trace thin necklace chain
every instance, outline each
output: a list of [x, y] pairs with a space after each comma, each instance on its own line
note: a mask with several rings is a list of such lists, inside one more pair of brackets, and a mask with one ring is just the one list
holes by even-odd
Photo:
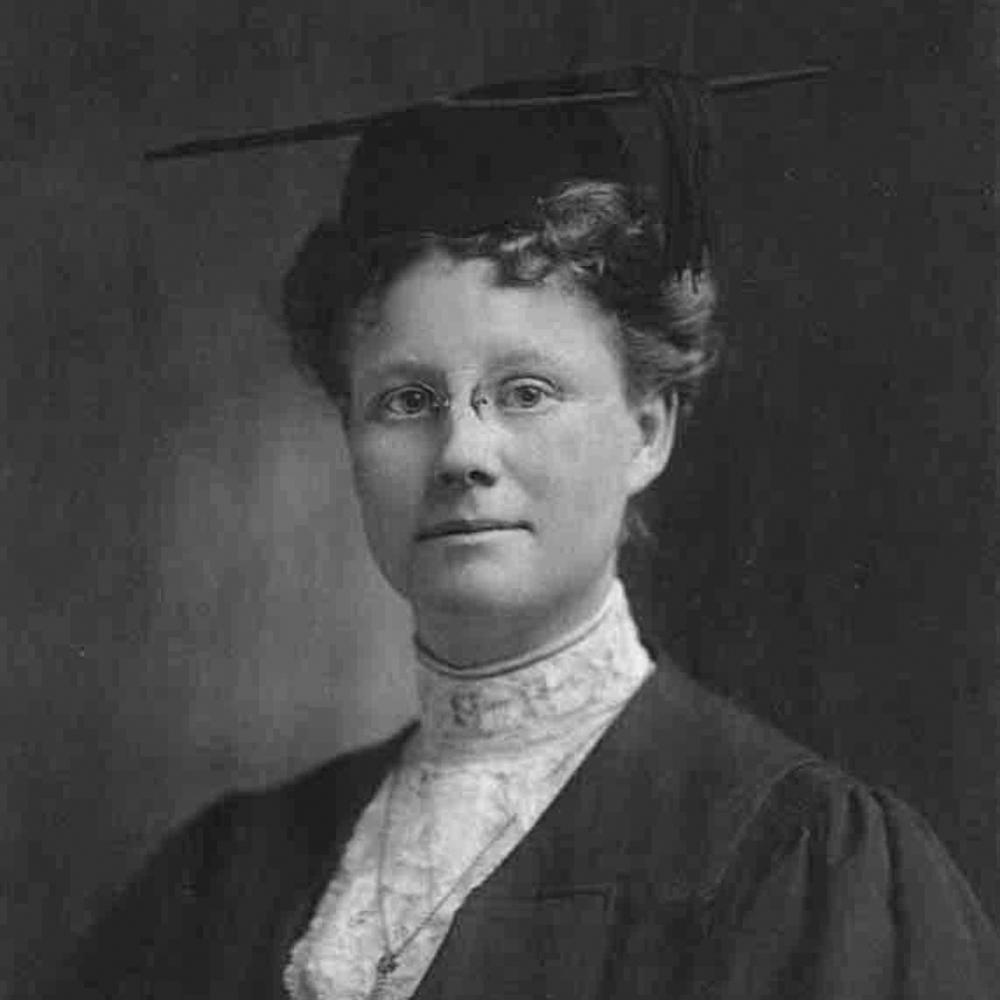
[[377, 870], [376, 894], [384, 948], [376, 964], [376, 980], [367, 1000], [376, 1000], [382, 996], [389, 976], [397, 967], [399, 957], [428, 925], [488, 852], [513, 825], [517, 819], [516, 814], [509, 817], [463, 869], [447, 890], [403, 940], [393, 948], [390, 935], [384, 881], [393, 802], [399, 781], [400, 771], [397, 767], [391, 776], [381, 833]]
[[[448, 900], [452, 898], [469, 875], [493, 847], [514, 824], [517, 818], [516, 814], [510, 816], [463, 869], [453, 883], [404, 939], [394, 947], [391, 943], [384, 885], [393, 802], [400, 778], [400, 769], [397, 764], [390, 778], [380, 838], [376, 877], [377, 906], [383, 941], [383, 950], [376, 964], [376, 978], [367, 1000], [381, 1000], [387, 987], [389, 978], [398, 966], [399, 957], [431, 922]], [[591, 730], [545, 774], [548, 779], [560, 772], [596, 735]]]

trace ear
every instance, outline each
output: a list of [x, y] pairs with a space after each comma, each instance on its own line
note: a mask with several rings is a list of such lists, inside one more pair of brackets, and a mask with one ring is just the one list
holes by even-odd
[[647, 487], [662, 473], [668, 462], [674, 446], [679, 406], [677, 395], [672, 392], [668, 396], [663, 393], [652, 394], [631, 407], [638, 432], [635, 449], [631, 458], [627, 478], [628, 496], [635, 496]]

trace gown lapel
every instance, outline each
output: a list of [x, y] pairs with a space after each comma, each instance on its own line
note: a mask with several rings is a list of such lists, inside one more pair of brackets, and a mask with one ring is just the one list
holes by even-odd
[[[464, 903], [414, 1000], [603, 1000], [613, 993], [609, 977], [631, 949], [640, 947], [644, 924], [675, 943], [673, 954], [660, 952], [658, 974], [669, 979], [669, 965], [681, 962], [693, 928], [699, 889], [721, 869], [740, 826], [777, 775], [796, 765], [807, 753], [790, 743], [776, 739], [771, 752], [762, 752], [756, 729], [748, 730], [746, 765], [720, 768], [706, 740], [704, 692], [668, 661], [662, 659], [656, 672], [645, 682], [530, 832], [499, 867]], [[743, 716], [733, 713], [732, 731], [738, 747]]]

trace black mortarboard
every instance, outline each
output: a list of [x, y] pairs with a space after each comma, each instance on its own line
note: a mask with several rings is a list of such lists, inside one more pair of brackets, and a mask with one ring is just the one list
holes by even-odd
[[360, 242], [395, 233], [432, 231], [454, 236], [531, 225], [540, 199], [550, 194], [559, 182], [569, 180], [619, 181], [633, 186], [647, 181], [637, 157], [605, 108], [612, 103], [643, 103], [654, 109], [662, 143], [656, 187], [664, 225], [666, 264], [677, 272], [702, 270], [710, 244], [706, 190], [711, 144], [706, 96], [712, 93], [745, 90], [812, 77], [826, 72], [826, 67], [808, 66], [785, 72], [702, 81], [653, 67], [639, 66], [554, 79], [491, 85], [379, 115], [217, 139], [196, 140], [145, 154], [151, 160], [285, 144], [360, 134], [342, 192], [340, 222], [348, 240]]
[[456, 236], [498, 227], [515, 227], [535, 217], [538, 199], [568, 178], [597, 178], [628, 183], [635, 180], [637, 166], [629, 148], [603, 108], [593, 106], [553, 106], [493, 109], [417, 107], [373, 124], [364, 131], [352, 157], [341, 199], [341, 223], [347, 231], [364, 239], [405, 231], [431, 231]]

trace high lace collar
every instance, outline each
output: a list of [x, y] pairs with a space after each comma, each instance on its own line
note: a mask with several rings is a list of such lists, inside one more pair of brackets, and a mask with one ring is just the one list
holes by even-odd
[[560, 740], [621, 707], [653, 669], [652, 661], [641, 643], [622, 584], [616, 578], [599, 610], [587, 621], [552, 644], [523, 656], [470, 669], [457, 669], [439, 661], [419, 646], [417, 686], [421, 709], [421, 742], [424, 756], [437, 757], [521, 753], [546, 742]]

